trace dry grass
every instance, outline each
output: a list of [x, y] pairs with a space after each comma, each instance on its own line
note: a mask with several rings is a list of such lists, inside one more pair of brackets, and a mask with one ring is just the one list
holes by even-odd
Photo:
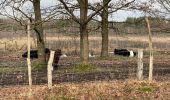
[[[16, 38], [12, 39], [2, 38], [0, 41], [0, 49], [7, 50], [18, 50], [25, 49], [27, 46], [27, 38]], [[31, 41], [32, 46], [35, 46], [35, 44], [32, 38]]]
[[168, 100], [170, 97], [169, 92], [170, 94], [170, 83], [168, 82], [152, 82], [131, 80], [126, 80], [128, 81], [120, 81], [102, 82], [98, 81], [94, 82], [90, 82], [75, 84], [64, 83], [62, 84], [54, 85], [52, 90], [49, 91], [46, 86], [33, 86], [32, 89], [32, 96], [28, 97], [29, 91], [28, 87], [20, 86], [16, 87], [1, 88], [0, 91], [0, 97], [1, 99], [24, 100], [22, 99], [29, 100], [27, 99], [34, 100]]
[[[126, 47], [133, 48], [137, 48], [141, 46], [141, 47], [145, 46], [146, 48], [147, 44], [148, 38], [145, 34], [145, 36], [137, 36], [127, 35], [125, 36], [114, 36], [116, 37], [110, 36], [109, 38], [110, 42], [109, 43], [109, 47], [111, 50], [116, 47], [119, 46], [123, 48], [128, 48]], [[54, 37], [48, 37], [46, 38], [47, 44], [46, 42], [47, 47], [54, 48], [59, 48], [63, 50], [64, 52], [67, 51], [74, 51], [76, 47], [78, 51], [79, 47], [79, 37], [63, 36], [56, 36]], [[2, 38], [0, 41], [0, 49], [3, 50], [17, 50], [15, 51], [21, 50], [25, 50], [27, 45], [27, 38], [25, 37], [19, 37], [21, 38], [16, 38], [12, 39]], [[97, 36], [90, 36], [89, 39], [90, 46], [90, 50], [91, 50], [95, 51], [100, 52], [101, 44], [101, 37]], [[169, 36], [154, 36], [153, 38], [153, 42], [156, 43], [160, 43], [160, 47], [162, 48], [161, 44], [166, 44], [164, 45], [169, 44], [170, 38]], [[31, 40], [32, 48], [34, 48], [36, 47], [35, 43], [36, 44], [34, 40], [33, 39]], [[168, 45], [167, 46], [164, 47], [168, 47]]]
[[[118, 40], [116, 39], [121, 40], [127, 41], [125, 40], [130, 40], [136, 42], [134, 41], [143, 42], [147, 42], [148, 41], [148, 37], [146, 35], [144, 36], [134, 36], [130, 35], [132, 36], [122, 36], [124, 37], [121, 36], [109, 37], [110, 40]], [[54, 40], [52, 41], [63, 40], [68, 41], [76, 39], [79, 40], [80, 38], [79, 37], [73, 38], [75, 37], [64, 36], [61, 36], [57, 37], [47, 37], [48, 42], [49, 41], [50, 41]], [[156, 42], [169, 42], [170, 41], [170, 37], [162, 36], [153, 36], [153, 41]], [[90, 35], [89, 40], [97, 40], [101, 41], [103, 39], [101, 37], [97, 36], [91, 36]]]

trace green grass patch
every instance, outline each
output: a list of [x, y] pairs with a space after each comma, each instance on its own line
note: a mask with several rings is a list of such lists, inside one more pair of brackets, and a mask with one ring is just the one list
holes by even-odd
[[36, 61], [32, 63], [32, 70], [37, 70], [41, 71], [42, 70], [46, 70], [47, 68], [47, 63], [38, 61]]
[[89, 64], [79, 64], [75, 66], [74, 65], [73, 71], [74, 69], [74, 72], [82, 73], [83, 72], [92, 72], [96, 70], [97, 69], [95, 65]]
[[152, 91], [154, 90], [153, 87], [149, 86], [142, 86], [138, 88], [138, 91], [144, 93], [154, 92]]
[[151, 85], [147, 83], [143, 82], [142, 82], [140, 87], [137, 89], [139, 92], [146, 93], [153, 92], [154, 91], [154, 87]]
[[0, 73], [10, 73], [22, 71], [27, 71], [27, 68], [23, 67], [1, 67], [0, 69]]

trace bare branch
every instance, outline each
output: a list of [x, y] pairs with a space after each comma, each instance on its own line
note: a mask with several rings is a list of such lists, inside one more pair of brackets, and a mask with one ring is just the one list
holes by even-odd
[[164, 9], [170, 13], [170, 1], [168, 0], [157, 0], [163, 7]]
[[78, 18], [73, 14], [73, 10], [72, 12], [67, 5], [63, 0], [59, 0], [63, 5], [64, 7], [70, 15], [74, 21], [80, 24], [80, 22]]
[[128, 7], [131, 3], [135, 2], [135, 0], [131, 0], [133, 1], [127, 2], [127, 3], [122, 5], [122, 6], [119, 7], [114, 10], [109, 11], [109, 13], [117, 12], [119, 10], [123, 8]]
[[85, 22], [86, 24], [98, 13], [107, 5], [108, 5], [111, 0], [108, 0], [108, 1], [105, 5], [100, 7], [100, 8], [90, 15], [88, 17], [87, 21]]

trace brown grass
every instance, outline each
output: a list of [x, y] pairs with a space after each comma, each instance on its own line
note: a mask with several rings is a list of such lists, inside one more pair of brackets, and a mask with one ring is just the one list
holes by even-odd
[[75, 84], [64, 83], [62, 84], [54, 85], [52, 90], [49, 91], [46, 86], [33, 86], [32, 89], [32, 96], [28, 96], [29, 92], [29, 91], [28, 87], [20, 86], [16, 87], [1, 88], [0, 91], [0, 97], [1, 99], [24, 100], [22, 99], [29, 100], [27, 99], [34, 100], [133, 100], [168, 100], [170, 97], [169, 93], [170, 93], [170, 83], [168, 82], [154, 82], [140, 81], [132, 80], [128, 80], [126, 81], [117, 81], [103, 82], [98, 81], [94, 82], [90, 82]]
[[[110, 40], [118, 40], [116, 39], [120, 40], [124, 40], [124, 41], [128, 40], [142, 42], [147, 42], [148, 41], [148, 37], [146, 35], [144, 36], [122, 36], [124, 37], [121, 36], [109, 37]], [[48, 42], [49, 41], [54, 40], [52, 41], [63, 40], [67, 41], [77, 39], [78, 40], [81, 38], [77, 37], [75, 38], [67, 36], [62, 36], [58, 37], [47, 37]], [[161, 36], [161, 37], [154, 36], [153, 39], [154, 42], [169, 42], [170, 41], [170, 37], [165, 37]], [[101, 41], [103, 39], [101, 37], [97, 36], [93, 36], [89, 37], [89, 40], [97, 40]]]
[[[147, 46], [148, 37], [146, 35], [144, 36], [139, 36], [125, 35], [123, 36], [114, 36], [116, 37], [110, 36], [109, 39], [109, 49], [112, 50], [114, 49], [112, 48], [146, 48]], [[61, 50], [65, 52], [77, 50], [79, 51], [79, 37], [67, 36], [57, 36], [53, 37], [47, 37], [46, 40], [46, 46], [53, 49], [58, 48], [63, 49]], [[21, 37], [19, 38], [14, 38], [13, 40], [5, 38], [2, 38], [0, 41], [0, 49], [3, 50], [17, 50], [15, 51], [21, 50], [25, 50], [27, 47], [27, 38], [25, 37]], [[168, 36], [153, 36], [153, 42], [158, 44], [157, 45], [156, 48], [159, 49], [168, 49], [169, 47], [170, 37]], [[100, 52], [101, 46], [101, 37], [97, 36], [90, 36], [89, 39], [89, 44], [90, 50], [97, 52]], [[36, 44], [34, 40], [32, 38], [31, 43], [31, 48], [35, 48], [36, 46]], [[78, 49], [75, 49], [76, 48]]]

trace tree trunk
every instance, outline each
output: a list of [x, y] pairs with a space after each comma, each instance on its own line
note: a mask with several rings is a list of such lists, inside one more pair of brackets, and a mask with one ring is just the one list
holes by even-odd
[[86, 28], [88, 26], [84, 25], [80, 25], [80, 52], [81, 62], [84, 64], [88, 64], [89, 55], [88, 57], [89, 53], [88, 55], [89, 51], [89, 48], [88, 35]]
[[42, 22], [41, 13], [40, 4], [40, 0], [33, 0], [34, 11], [35, 15], [35, 23], [34, 30], [36, 33], [37, 38], [37, 42], [38, 56], [39, 65], [41, 65], [41, 67], [45, 67], [46, 66], [45, 53], [45, 47], [44, 40], [43, 31]]
[[101, 31], [102, 37], [102, 44], [101, 53], [101, 57], [107, 57], [108, 55], [108, 40], [109, 42], [108, 35], [108, 5], [105, 4], [108, 3], [108, 0], [103, 0], [103, 6], [105, 6], [102, 12], [102, 16], [101, 14], [102, 20], [102, 24], [101, 22], [102, 29], [102, 33]]
[[80, 2], [79, 0], [80, 6], [80, 52], [81, 62], [84, 64], [88, 64], [89, 56], [88, 57], [89, 53], [88, 55], [89, 51], [89, 43], [88, 38], [87, 25], [86, 21], [87, 21], [88, 4], [88, 0], [81, 0]]

